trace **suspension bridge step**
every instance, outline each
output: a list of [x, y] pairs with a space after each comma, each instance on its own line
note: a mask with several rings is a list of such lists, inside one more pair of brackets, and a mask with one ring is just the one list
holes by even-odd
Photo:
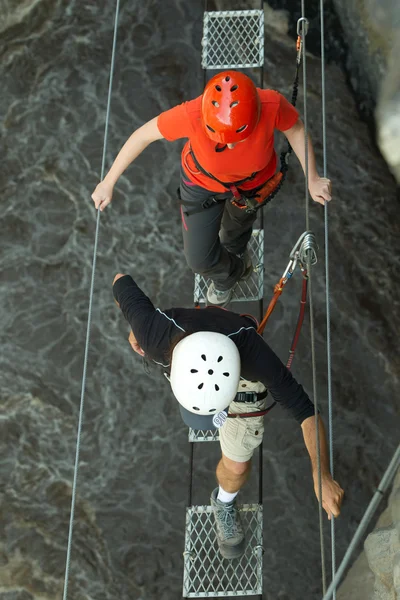
[[245, 504], [239, 507], [246, 536], [246, 549], [244, 554], [240, 559], [232, 560], [225, 559], [219, 554], [216, 538], [212, 506], [192, 506], [186, 509], [186, 521], [183, 586], [183, 598], [228, 597], [262, 595], [263, 515], [262, 505], [256, 504]]
[[[254, 271], [250, 278], [246, 281], [237, 283], [231, 302], [256, 301], [263, 297], [264, 277], [264, 233], [263, 229], [254, 229], [248, 246], [248, 250], [254, 266]], [[210, 281], [196, 273], [194, 288], [194, 300], [195, 304], [205, 303], [207, 291]]]
[[219, 429], [207, 430], [195, 430], [189, 427], [188, 440], [190, 442], [204, 442], [219, 441]]
[[264, 63], [264, 10], [238, 10], [236, 11], [209, 11], [204, 13], [202, 47], [202, 68], [207, 69], [238, 69], [258, 67], [262, 67]]

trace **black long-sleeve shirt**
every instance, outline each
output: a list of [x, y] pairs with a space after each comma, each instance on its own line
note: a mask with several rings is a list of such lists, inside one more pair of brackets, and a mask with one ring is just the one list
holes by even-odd
[[210, 307], [204, 309], [171, 308], [164, 311], [156, 308], [128, 274], [116, 281], [113, 287], [114, 295], [139, 344], [149, 359], [162, 366], [165, 370], [169, 370], [171, 349], [176, 341], [182, 334], [200, 331], [211, 331], [221, 333], [231, 338], [239, 350], [241, 362], [241, 376], [249, 381], [261, 381], [270, 392], [274, 400], [278, 402], [300, 423], [315, 413], [314, 406], [303, 388], [294, 378], [290, 372], [256, 330], [255, 322], [251, 318], [217, 307]]

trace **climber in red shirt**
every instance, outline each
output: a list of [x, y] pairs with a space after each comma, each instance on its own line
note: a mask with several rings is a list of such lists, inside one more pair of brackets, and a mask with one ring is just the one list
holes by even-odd
[[[275, 174], [277, 161], [274, 149], [274, 129], [283, 131], [305, 171], [305, 130], [296, 110], [278, 91], [257, 89], [249, 77], [237, 71], [225, 71], [214, 76], [207, 84], [201, 96], [162, 113], [135, 131], [124, 145], [103, 181], [99, 183], [92, 195], [96, 208], [104, 209], [112, 199], [114, 185], [125, 170], [150, 143], [163, 138], [169, 141], [184, 138], [188, 139], [182, 152], [180, 194], [184, 251], [188, 264], [192, 270], [212, 280], [207, 293], [208, 303], [223, 306], [229, 303], [237, 282], [250, 276], [253, 269], [246, 247], [250, 238], [256, 214], [247, 212], [244, 198], [262, 194], [265, 185]], [[317, 173], [312, 143], [308, 138], [308, 171], [309, 191], [313, 200], [321, 204], [331, 199], [331, 182]]]

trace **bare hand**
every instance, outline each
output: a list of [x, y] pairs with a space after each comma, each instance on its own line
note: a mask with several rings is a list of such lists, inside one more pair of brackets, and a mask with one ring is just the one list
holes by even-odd
[[[336, 481], [332, 479], [331, 475], [322, 475], [322, 505], [328, 515], [328, 519], [331, 520], [331, 516], [338, 517], [340, 513], [340, 509], [344, 495], [344, 491]], [[317, 472], [314, 475], [314, 488], [317, 499], [319, 499], [318, 478]]]
[[133, 350], [137, 353], [142, 356], [145, 356], [145, 353], [138, 343], [133, 333], [133, 331], [131, 331], [129, 335], [128, 340]]
[[100, 211], [103, 211], [106, 206], [112, 201], [113, 189], [113, 185], [109, 184], [104, 180], [98, 184], [95, 189], [91, 197], [93, 199], [96, 209], [100, 208]]
[[309, 190], [310, 194], [314, 201], [324, 205], [325, 201], [330, 201], [332, 198], [332, 185], [330, 179], [319, 177], [314, 180], [309, 182]]

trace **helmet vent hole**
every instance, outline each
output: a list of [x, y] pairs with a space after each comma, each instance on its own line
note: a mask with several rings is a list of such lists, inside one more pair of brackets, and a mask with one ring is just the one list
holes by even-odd
[[221, 357], [220, 355], [217, 360], [217, 362], [221, 362], [223, 359], [222, 355]]
[[212, 127], [207, 124], [206, 125], [206, 126], [210, 131], [215, 133], [215, 131]]
[[238, 89], [238, 85], [233, 85], [230, 90], [232, 92], [237, 90]]
[[230, 373], [229, 372], [225, 372], [222, 374], [226, 377], [229, 377]]
[[204, 354], [202, 354], [201, 357], [205, 362], [206, 360], [206, 355]]
[[209, 375], [212, 375], [213, 374], [213, 370], [211, 369], [209, 369], [208, 372]]
[[222, 90], [221, 86], [217, 85], [216, 84], [215, 89], [220, 92], [221, 90], [222, 92]]
[[212, 101], [213, 106], [217, 107], [218, 109], [220, 105], [219, 104], [219, 103], [215, 100]]
[[238, 105], [239, 103], [239, 101], [235, 101], [230, 104], [230, 108], [232, 108]]
[[209, 409], [209, 411], [210, 413], [215, 412], [216, 412], [216, 410], [214, 407], [213, 409]]
[[225, 79], [225, 81], [229, 82], [230, 80], [230, 76], [226, 76]]
[[219, 387], [216, 383], [215, 385], [215, 390], [218, 391], [219, 391]]
[[196, 373], [199, 371], [196, 369], [191, 369], [190, 372], [192, 373]]
[[193, 406], [192, 409], [196, 411], [199, 411], [201, 409], [195, 406]]
[[200, 389], [200, 391], [203, 387], [204, 383], [202, 383], [198, 385], [198, 389]]
[[243, 131], [247, 128], [247, 124], [245, 125], [244, 125], [238, 129], [237, 128], [236, 133], [241, 133]]

